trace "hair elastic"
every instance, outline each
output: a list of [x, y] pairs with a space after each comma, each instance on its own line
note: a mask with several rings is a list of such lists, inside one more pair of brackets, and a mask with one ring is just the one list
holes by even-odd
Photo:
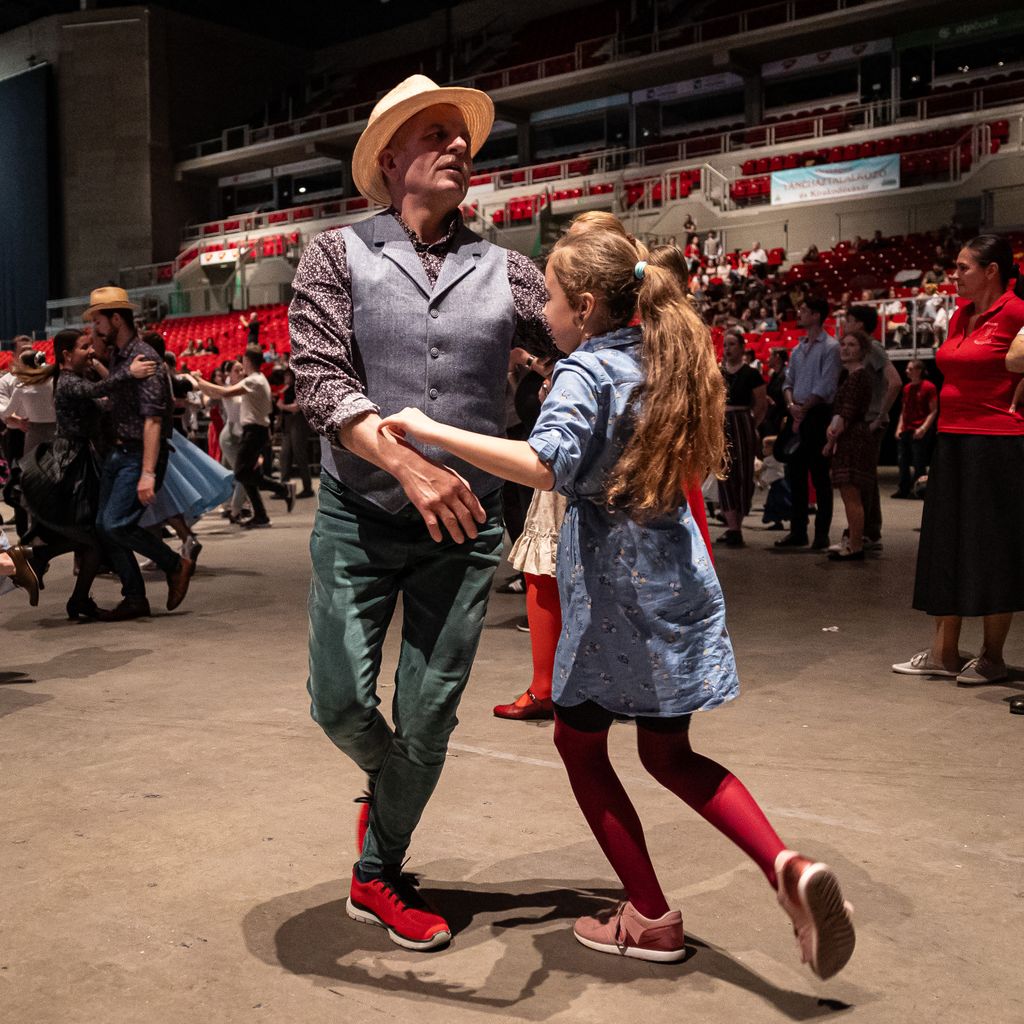
[[634, 275], [637, 280], [643, 280], [648, 261], [639, 261], [635, 264], [634, 271]]

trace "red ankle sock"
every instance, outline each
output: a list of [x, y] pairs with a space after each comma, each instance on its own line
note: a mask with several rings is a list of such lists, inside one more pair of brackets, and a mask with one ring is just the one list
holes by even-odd
[[660, 783], [678, 796], [752, 858], [774, 888], [776, 884], [774, 865], [777, 855], [786, 848], [751, 795], [740, 781], [720, 764], [693, 751], [686, 732], [669, 733], [649, 730], [638, 724], [638, 750], [645, 769]]
[[526, 605], [529, 624], [534, 677], [529, 688], [538, 700], [550, 699], [552, 691], [552, 678], [555, 652], [561, 630], [561, 612], [557, 580], [551, 576], [524, 574], [526, 589]]
[[594, 835], [626, 891], [629, 900], [642, 916], [657, 919], [669, 910], [649, 856], [639, 818], [609, 760], [607, 748], [608, 730], [589, 732], [575, 730], [556, 717], [554, 741], [565, 765], [574, 795]]

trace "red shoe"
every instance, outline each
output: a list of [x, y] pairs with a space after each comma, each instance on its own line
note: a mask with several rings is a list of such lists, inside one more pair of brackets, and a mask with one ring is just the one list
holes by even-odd
[[433, 949], [448, 944], [451, 939], [451, 931], [447, 922], [430, 908], [417, 891], [413, 876], [403, 873], [397, 868], [390, 868], [381, 876], [362, 883], [354, 869], [349, 897], [346, 903], [346, 913], [352, 919], [362, 923], [374, 924], [386, 929], [393, 942], [407, 949], [420, 951]]
[[365, 840], [366, 834], [368, 829], [372, 798], [371, 793], [367, 792], [361, 796], [356, 798], [354, 802], [360, 805], [357, 820], [356, 834], [357, 848], [357, 854], [361, 855]]
[[685, 959], [686, 951], [681, 911], [669, 911], [658, 919], [646, 919], [628, 902], [624, 902], [612, 911], [607, 911], [599, 916], [585, 916], [578, 919], [573, 928], [575, 938], [585, 946], [606, 953], [656, 962], [679, 962]]
[[498, 705], [493, 708], [493, 716], [505, 719], [516, 720], [550, 719], [554, 717], [553, 703], [551, 698], [537, 698], [529, 688], [525, 695], [529, 697], [530, 703], [522, 706], [516, 702], [506, 705]]

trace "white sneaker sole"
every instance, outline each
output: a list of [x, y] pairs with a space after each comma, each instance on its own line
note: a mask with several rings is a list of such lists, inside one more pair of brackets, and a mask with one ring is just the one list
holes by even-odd
[[681, 962], [686, 958], [686, 949], [662, 951], [658, 950], [648, 950], [637, 947], [621, 947], [616, 944], [610, 944], [602, 943], [583, 937], [574, 930], [573, 934], [578, 942], [588, 948], [605, 953], [654, 962], [668, 963]]
[[891, 665], [891, 669], [894, 673], [915, 676], [923, 676], [939, 678], [949, 678], [953, 679], [957, 677], [958, 673], [940, 668], [926, 667], [928, 668], [915, 668], [911, 667], [906, 663], [900, 663]]
[[451, 933], [447, 931], [439, 932], [429, 939], [420, 941], [407, 938], [393, 929], [372, 912], [354, 903], [350, 896], [346, 902], [346, 913], [348, 917], [358, 922], [377, 926], [385, 929], [393, 942], [404, 948], [415, 951], [423, 951], [437, 948], [451, 942]]

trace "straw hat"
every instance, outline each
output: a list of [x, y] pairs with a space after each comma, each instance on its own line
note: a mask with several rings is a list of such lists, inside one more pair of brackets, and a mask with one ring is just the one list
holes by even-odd
[[367, 124], [355, 147], [352, 160], [352, 177], [360, 193], [381, 206], [390, 205], [390, 198], [378, 159], [398, 129], [413, 116], [432, 105], [451, 104], [460, 110], [470, 134], [472, 155], [476, 154], [488, 137], [494, 120], [494, 107], [490, 98], [481, 91], [469, 88], [439, 86], [426, 76], [417, 74], [406, 79], [385, 95], [373, 108]]
[[91, 319], [94, 313], [103, 310], [127, 309], [134, 311], [138, 311], [140, 307], [129, 300], [127, 292], [122, 288], [111, 286], [105, 286], [93, 290], [90, 295], [90, 304], [83, 314], [83, 319]]

